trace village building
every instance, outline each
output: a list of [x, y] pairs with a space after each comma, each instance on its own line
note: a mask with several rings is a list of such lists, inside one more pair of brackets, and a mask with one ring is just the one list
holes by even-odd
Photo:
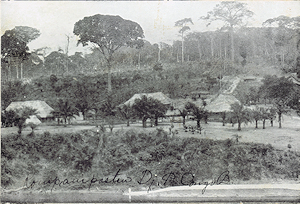
[[6, 111], [13, 110], [21, 109], [22, 108], [27, 107], [38, 110], [36, 116], [43, 122], [49, 121], [54, 119], [52, 112], [54, 109], [48, 105], [45, 101], [38, 100], [35, 100], [31, 101], [22, 101], [12, 102], [6, 109]]
[[141, 96], [146, 96], [147, 98], [151, 98], [150, 97], [159, 101], [163, 104], [166, 105], [170, 105], [172, 104], [172, 100], [164, 94], [161, 92], [156, 92], [154, 93], [144, 93], [134, 94], [129, 100], [124, 103], [124, 105], [127, 105], [132, 106], [134, 103], [136, 99], [140, 99], [143, 97]]
[[[195, 100], [191, 98], [187, 98], [185, 99], [173, 99], [172, 102], [172, 109], [167, 110], [166, 114], [165, 115], [168, 119], [169, 117], [170, 122], [182, 122], [182, 119], [181, 112], [184, 108], [185, 110], [185, 106], [188, 102], [193, 103], [198, 107], [203, 107], [203, 100], [198, 98], [198, 99]], [[187, 117], [189, 117], [188, 115]]]
[[208, 110], [210, 114], [209, 115], [209, 120], [223, 121], [222, 120], [222, 115], [226, 112], [231, 112], [231, 105], [235, 103], [240, 103], [238, 99], [236, 99], [233, 95], [227, 94], [220, 94], [215, 98], [210, 101], [210, 103], [206, 106], [206, 110]]
[[30, 117], [26, 119], [25, 124], [28, 125], [32, 124], [37, 125], [41, 124], [42, 122], [38, 119], [36, 115], [31, 115]]

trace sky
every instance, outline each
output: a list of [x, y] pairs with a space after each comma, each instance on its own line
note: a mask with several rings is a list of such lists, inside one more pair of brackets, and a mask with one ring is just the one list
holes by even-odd
[[[118, 15], [125, 19], [134, 21], [140, 24], [144, 31], [145, 39], [153, 43], [164, 42], [170, 44], [175, 40], [179, 40], [178, 27], [174, 27], [175, 22], [184, 18], [192, 18], [194, 25], [191, 25], [191, 31], [201, 31], [214, 30], [222, 25], [217, 23], [207, 27], [205, 21], [198, 19], [202, 16], [206, 16], [207, 12], [210, 11], [220, 2], [216, 1], [139, 1], [80, 1], [1, 1], [1, 36], [7, 30], [13, 29], [16, 26], [29, 26], [37, 29], [41, 31], [41, 36], [28, 44], [30, 51], [42, 47], [49, 47], [48, 52], [57, 50], [60, 48], [65, 49], [67, 44], [67, 39], [66, 34], [70, 36], [69, 54], [74, 54], [76, 51], [89, 52], [89, 47], [76, 46], [78, 38], [73, 33], [74, 24], [85, 17], [97, 14], [110, 15]], [[283, 15], [293, 17], [300, 15], [300, 1], [243, 1], [254, 14], [248, 25], [249, 26], [260, 27], [265, 20]]]

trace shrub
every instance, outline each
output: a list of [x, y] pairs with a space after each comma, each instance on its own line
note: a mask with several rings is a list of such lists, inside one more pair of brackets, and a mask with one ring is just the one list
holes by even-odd
[[[47, 179], [53, 179], [61, 174], [74, 177], [81, 175], [89, 175], [93, 174], [110, 175], [120, 169], [130, 175], [137, 180], [142, 171], [147, 169], [159, 176], [172, 173], [172, 179], [168, 180], [166, 186], [181, 185], [179, 176], [186, 172], [192, 172], [199, 181], [215, 177], [228, 170], [233, 181], [242, 181], [252, 179], [260, 180], [266, 177], [278, 178], [283, 176], [292, 179], [296, 178], [300, 173], [300, 155], [292, 151], [282, 151], [274, 149], [271, 145], [236, 143], [231, 140], [217, 141], [206, 139], [170, 137], [164, 130], [158, 129], [149, 133], [132, 130], [124, 132], [118, 131], [113, 134], [88, 130], [76, 133], [69, 133], [51, 134], [47, 131], [43, 134], [38, 134], [34, 137], [19, 137], [15, 134], [1, 140], [1, 183], [4, 188], [13, 185], [15, 180], [31, 174]], [[80, 187], [73, 185], [75, 190]], [[101, 146], [101, 140], [106, 144]]]

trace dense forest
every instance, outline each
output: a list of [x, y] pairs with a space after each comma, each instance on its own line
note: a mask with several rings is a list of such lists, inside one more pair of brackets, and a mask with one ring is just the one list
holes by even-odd
[[[263, 27], [258, 28], [240, 28], [234, 34], [235, 41], [234, 48], [236, 50], [233, 64], [231, 63], [230, 42], [230, 36], [228, 32], [222, 30], [207, 32], [191, 32], [186, 35], [184, 39], [185, 43], [185, 49], [184, 61], [203, 67], [203, 64], [209, 64], [207, 71], [212, 72], [212, 70], [223, 75], [227, 75], [233, 72], [228, 71], [228, 67], [232, 66], [238, 69], [244, 70], [253, 74], [262, 74], [260, 73], [255, 73], [257, 67], [268, 69], [270, 67], [285, 72], [296, 72], [299, 68], [299, 44], [299, 34], [296, 29], [289, 28]], [[90, 54], [84, 54], [77, 51], [74, 55], [68, 56], [67, 51], [63, 50], [54, 51], [44, 56], [48, 48], [42, 48], [32, 52], [26, 59], [22, 61], [23, 67], [21, 71], [20, 59], [14, 58], [6, 61], [2, 61], [2, 81], [23, 78], [30, 79], [53, 74], [59, 76], [102, 73], [106, 73], [106, 64], [101, 53], [97, 49], [93, 49]], [[130, 70], [151, 70], [154, 65], [159, 62], [173, 67], [182, 62], [182, 45], [181, 41], [174, 41], [172, 45], [164, 43], [155, 44], [151, 44], [145, 40], [143, 48], [137, 49], [125, 47], [116, 52], [113, 59], [113, 72], [122, 72]]]

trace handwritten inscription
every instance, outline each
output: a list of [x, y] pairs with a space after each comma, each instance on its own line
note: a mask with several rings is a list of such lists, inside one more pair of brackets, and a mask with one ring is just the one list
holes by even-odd
[[166, 186], [168, 182], [171, 183], [176, 179], [180, 179], [180, 184], [186, 186], [186, 185], [190, 186], [195, 185], [204, 185], [206, 186], [202, 189], [202, 193], [203, 195], [205, 191], [208, 186], [219, 185], [223, 183], [228, 182], [230, 181], [229, 176], [229, 171], [226, 171], [220, 174], [216, 179], [212, 179], [212, 181], [208, 182], [195, 182], [196, 179], [193, 173], [184, 173], [180, 175], [173, 173], [173, 172], [163, 175], [161, 179], [161, 182], [157, 181], [159, 180], [156, 175], [153, 176], [152, 172], [148, 170], [146, 170], [142, 172], [142, 176], [139, 181], [138, 179], [138, 184], [147, 184], [148, 186], [148, 191], [150, 191], [152, 186], [156, 185], [159, 186]]
[[151, 191], [154, 186], [163, 187], [169, 186], [175, 183], [175, 180], [179, 181], [180, 185], [187, 186], [200, 185], [204, 185], [204, 188], [202, 190], [202, 194], [204, 194], [208, 186], [219, 185], [230, 181], [229, 176], [229, 171], [225, 171], [218, 176], [219, 177], [214, 178], [209, 182], [197, 182], [194, 174], [188, 172], [181, 174], [176, 174], [172, 172], [165, 174], [161, 177], [154, 174], [149, 170], [144, 170], [141, 177], [134, 179], [130, 177], [126, 176], [126, 178], [122, 177], [121, 179], [120, 169], [111, 177], [96, 178], [93, 174], [92, 178], [67, 178], [59, 179], [57, 176], [53, 179], [48, 179], [43, 181], [39, 181], [32, 177], [31, 178], [27, 177], [25, 180], [25, 185], [28, 189], [32, 189], [38, 186], [49, 186], [51, 191], [56, 188], [77, 184], [81, 185], [89, 190], [95, 185], [121, 184], [127, 184], [135, 182], [139, 185], [143, 185], [147, 186], [147, 191]]

